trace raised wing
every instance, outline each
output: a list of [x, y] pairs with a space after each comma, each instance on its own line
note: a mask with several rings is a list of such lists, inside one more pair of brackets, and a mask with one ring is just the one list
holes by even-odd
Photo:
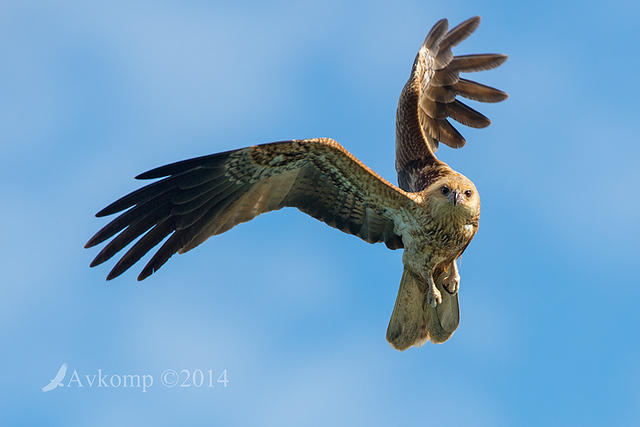
[[491, 69], [500, 66], [509, 57], [501, 54], [488, 54], [453, 56], [451, 49], [465, 39], [476, 29], [480, 22], [480, 17], [476, 16], [448, 31], [448, 21], [443, 19], [436, 23], [427, 36], [415, 60], [411, 75], [401, 94], [397, 115], [396, 168], [400, 173], [410, 163], [416, 161], [437, 161], [434, 155], [440, 142], [454, 148], [459, 148], [465, 145], [466, 141], [447, 119], [451, 118], [467, 126], [478, 128], [486, 127], [491, 123], [488, 118], [460, 101], [457, 96], [481, 102], [499, 102], [509, 97], [505, 92], [473, 81], [460, 78], [460, 72], [472, 72]]
[[182, 253], [194, 248], [211, 236], [225, 232], [240, 223], [248, 221], [262, 213], [287, 207], [294, 207], [344, 232], [353, 234], [370, 243], [383, 242], [392, 249], [403, 247], [401, 237], [395, 232], [400, 213], [412, 209], [416, 204], [415, 196], [399, 189], [383, 179], [367, 167], [332, 139], [313, 139], [271, 143], [187, 160], [160, 167], [139, 175], [138, 179], [164, 178], [117, 200], [95, 215], [100, 217], [126, 210], [89, 240], [85, 247], [91, 247], [119, 234], [105, 246], [92, 263], [92, 267], [106, 261], [138, 237], [142, 236], [119, 261], [108, 275], [107, 280], [118, 276], [134, 264], [146, 253], [170, 235], [139, 275], [138, 280], [142, 280], [158, 269], [176, 252]]

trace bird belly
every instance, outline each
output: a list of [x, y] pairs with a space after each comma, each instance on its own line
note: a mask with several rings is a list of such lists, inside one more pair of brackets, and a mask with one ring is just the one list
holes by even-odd
[[427, 227], [420, 232], [412, 234], [411, 238], [406, 239], [403, 235], [403, 240], [405, 243], [405, 250], [403, 254], [403, 262], [405, 266], [415, 273], [426, 279], [431, 275], [436, 267], [443, 263], [449, 263], [457, 258], [472, 239], [475, 231], [472, 225], [465, 225], [458, 227], [441, 227], [434, 224], [436, 226]]

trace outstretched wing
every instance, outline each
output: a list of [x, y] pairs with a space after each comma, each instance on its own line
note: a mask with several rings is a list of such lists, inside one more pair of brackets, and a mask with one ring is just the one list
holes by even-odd
[[507, 55], [497, 54], [486, 54], [453, 56], [451, 49], [469, 36], [478, 26], [481, 18], [476, 16], [448, 31], [448, 21], [443, 19], [436, 23], [427, 36], [415, 60], [411, 75], [401, 94], [397, 115], [396, 168], [400, 172], [412, 161], [435, 160], [435, 154], [440, 141], [453, 148], [459, 148], [465, 145], [465, 140], [447, 119], [451, 118], [465, 125], [476, 128], [482, 128], [490, 125], [490, 120], [482, 114], [461, 102], [456, 96], [482, 102], [499, 102], [509, 97], [505, 92], [473, 81], [460, 78], [460, 72], [472, 72], [491, 69], [497, 67], [507, 60]]
[[139, 175], [138, 179], [164, 178], [117, 200], [95, 216], [102, 217], [126, 210], [89, 240], [86, 247], [94, 246], [118, 234], [103, 248], [90, 266], [95, 266], [109, 259], [138, 237], [142, 236], [118, 262], [108, 276], [107, 281], [118, 276], [134, 264], [147, 252], [170, 235], [142, 271], [137, 280], [142, 280], [158, 269], [176, 252], [183, 253], [197, 246], [211, 236], [225, 232], [240, 223], [251, 220], [259, 214], [289, 206], [294, 207], [344, 232], [353, 234], [370, 243], [384, 242], [392, 249], [403, 247], [401, 237], [396, 232], [400, 213], [412, 209], [416, 203], [415, 196], [399, 189], [383, 179], [330, 138], [270, 143], [183, 161], [160, 167]]

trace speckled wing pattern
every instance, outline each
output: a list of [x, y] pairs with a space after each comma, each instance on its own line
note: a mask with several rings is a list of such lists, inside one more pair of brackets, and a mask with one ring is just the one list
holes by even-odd
[[139, 175], [138, 179], [163, 178], [116, 201], [98, 213], [98, 218], [126, 210], [96, 234], [85, 246], [91, 247], [119, 234], [103, 248], [91, 265], [95, 266], [109, 259], [138, 237], [142, 236], [120, 260], [109, 274], [108, 279], [116, 277], [133, 265], [146, 253], [170, 235], [142, 271], [138, 279], [142, 280], [158, 269], [176, 252], [182, 253], [192, 249], [210, 237], [224, 232], [263, 213], [287, 207], [294, 207], [344, 232], [355, 235], [370, 243], [383, 242], [391, 249], [402, 248], [402, 240], [394, 231], [394, 220], [398, 210], [413, 208], [415, 196], [406, 193], [383, 179], [363, 164], [336, 142], [330, 139], [310, 139], [265, 144], [188, 160], [160, 167]]

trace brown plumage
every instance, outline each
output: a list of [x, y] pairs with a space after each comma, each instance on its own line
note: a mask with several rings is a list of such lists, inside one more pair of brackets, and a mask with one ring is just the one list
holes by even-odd
[[464, 146], [464, 139], [447, 120], [447, 116], [468, 126], [483, 127], [489, 125], [489, 119], [455, 99], [457, 95], [485, 102], [501, 101], [507, 97], [506, 93], [458, 77], [460, 71], [476, 71], [497, 67], [507, 58], [503, 55], [477, 55], [453, 57], [450, 49], [474, 31], [481, 18], [475, 17], [447, 32], [447, 20], [439, 21], [430, 32], [417, 56], [409, 79], [402, 92], [397, 114], [396, 159], [399, 188], [384, 180], [333, 140], [324, 138], [270, 143], [187, 160], [160, 167], [139, 175], [138, 179], [161, 179], [117, 200], [96, 215], [100, 217], [124, 211], [88, 241], [87, 248], [111, 239], [91, 263], [92, 267], [106, 261], [137, 239], [107, 276], [108, 281], [123, 273], [155, 246], [168, 237], [140, 273], [138, 280], [142, 280], [156, 271], [174, 254], [191, 250], [212, 236], [222, 233], [265, 212], [292, 206], [344, 232], [355, 235], [370, 243], [384, 242], [390, 249], [404, 248], [403, 261], [405, 267], [387, 335], [389, 342], [399, 350], [431, 340], [436, 343], [446, 341], [459, 324], [458, 293], [459, 280], [456, 260], [469, 244], [477, 229], [480, 210], [479, 197], [472, 182], [437, 159], [434, 154], [440, 141], [455, 148]]
[[[426, 193], [441, 210], [432, 209], [427, 215], [439, 219], [434, 227], [437, 231], [423, 230], [427, 235], [434, 234], [424, 251], [405, 249], [403, 260], [405, 266], [398, 295], [387, 332], [387, 339], [396, 349], [403, 350], [411, 346], [419, 346], [429, 340], [435, 343], [445, 342], [459, 325], [458, 287], [460, 280], [456, 262], [477, 231], [480, 211], [480, 200], [473, 183], [434, 156], [440, 141], [453, 148], [461, 148], [466, 142], [462, 136], [448, 121], [448, 117], [471, 127], [487, 127], [491, 120], [457, 100], [456, 95], [482, 102], [498, 102], [508, 98], [507, 94], [499, 90], [459, 77], [459, 73], [485, 70], [497, 67], [507, 59], [507, 55], [493, 54], [469, 55], [453, 57], [450, 49], [465, 39], [477, 28], [481, 18], [477, 16], [462, 23], [447, 33], [448, 21], [444, 19], [435, 24], [427, 36], [415, 59], [410, 77], [401, 94], [396, 117], [396, 167], [400, 188], [411, 193]], [[438, 203], [438, 192], [445, 188], [451, 191], [456, 187], [463, 195], [470, 190], [469, 197], [463, 197], [463, 204]], [[467, 216], [451, 217], [453, 211]], [[447, 216], [447, 208], [452, 208]]]

